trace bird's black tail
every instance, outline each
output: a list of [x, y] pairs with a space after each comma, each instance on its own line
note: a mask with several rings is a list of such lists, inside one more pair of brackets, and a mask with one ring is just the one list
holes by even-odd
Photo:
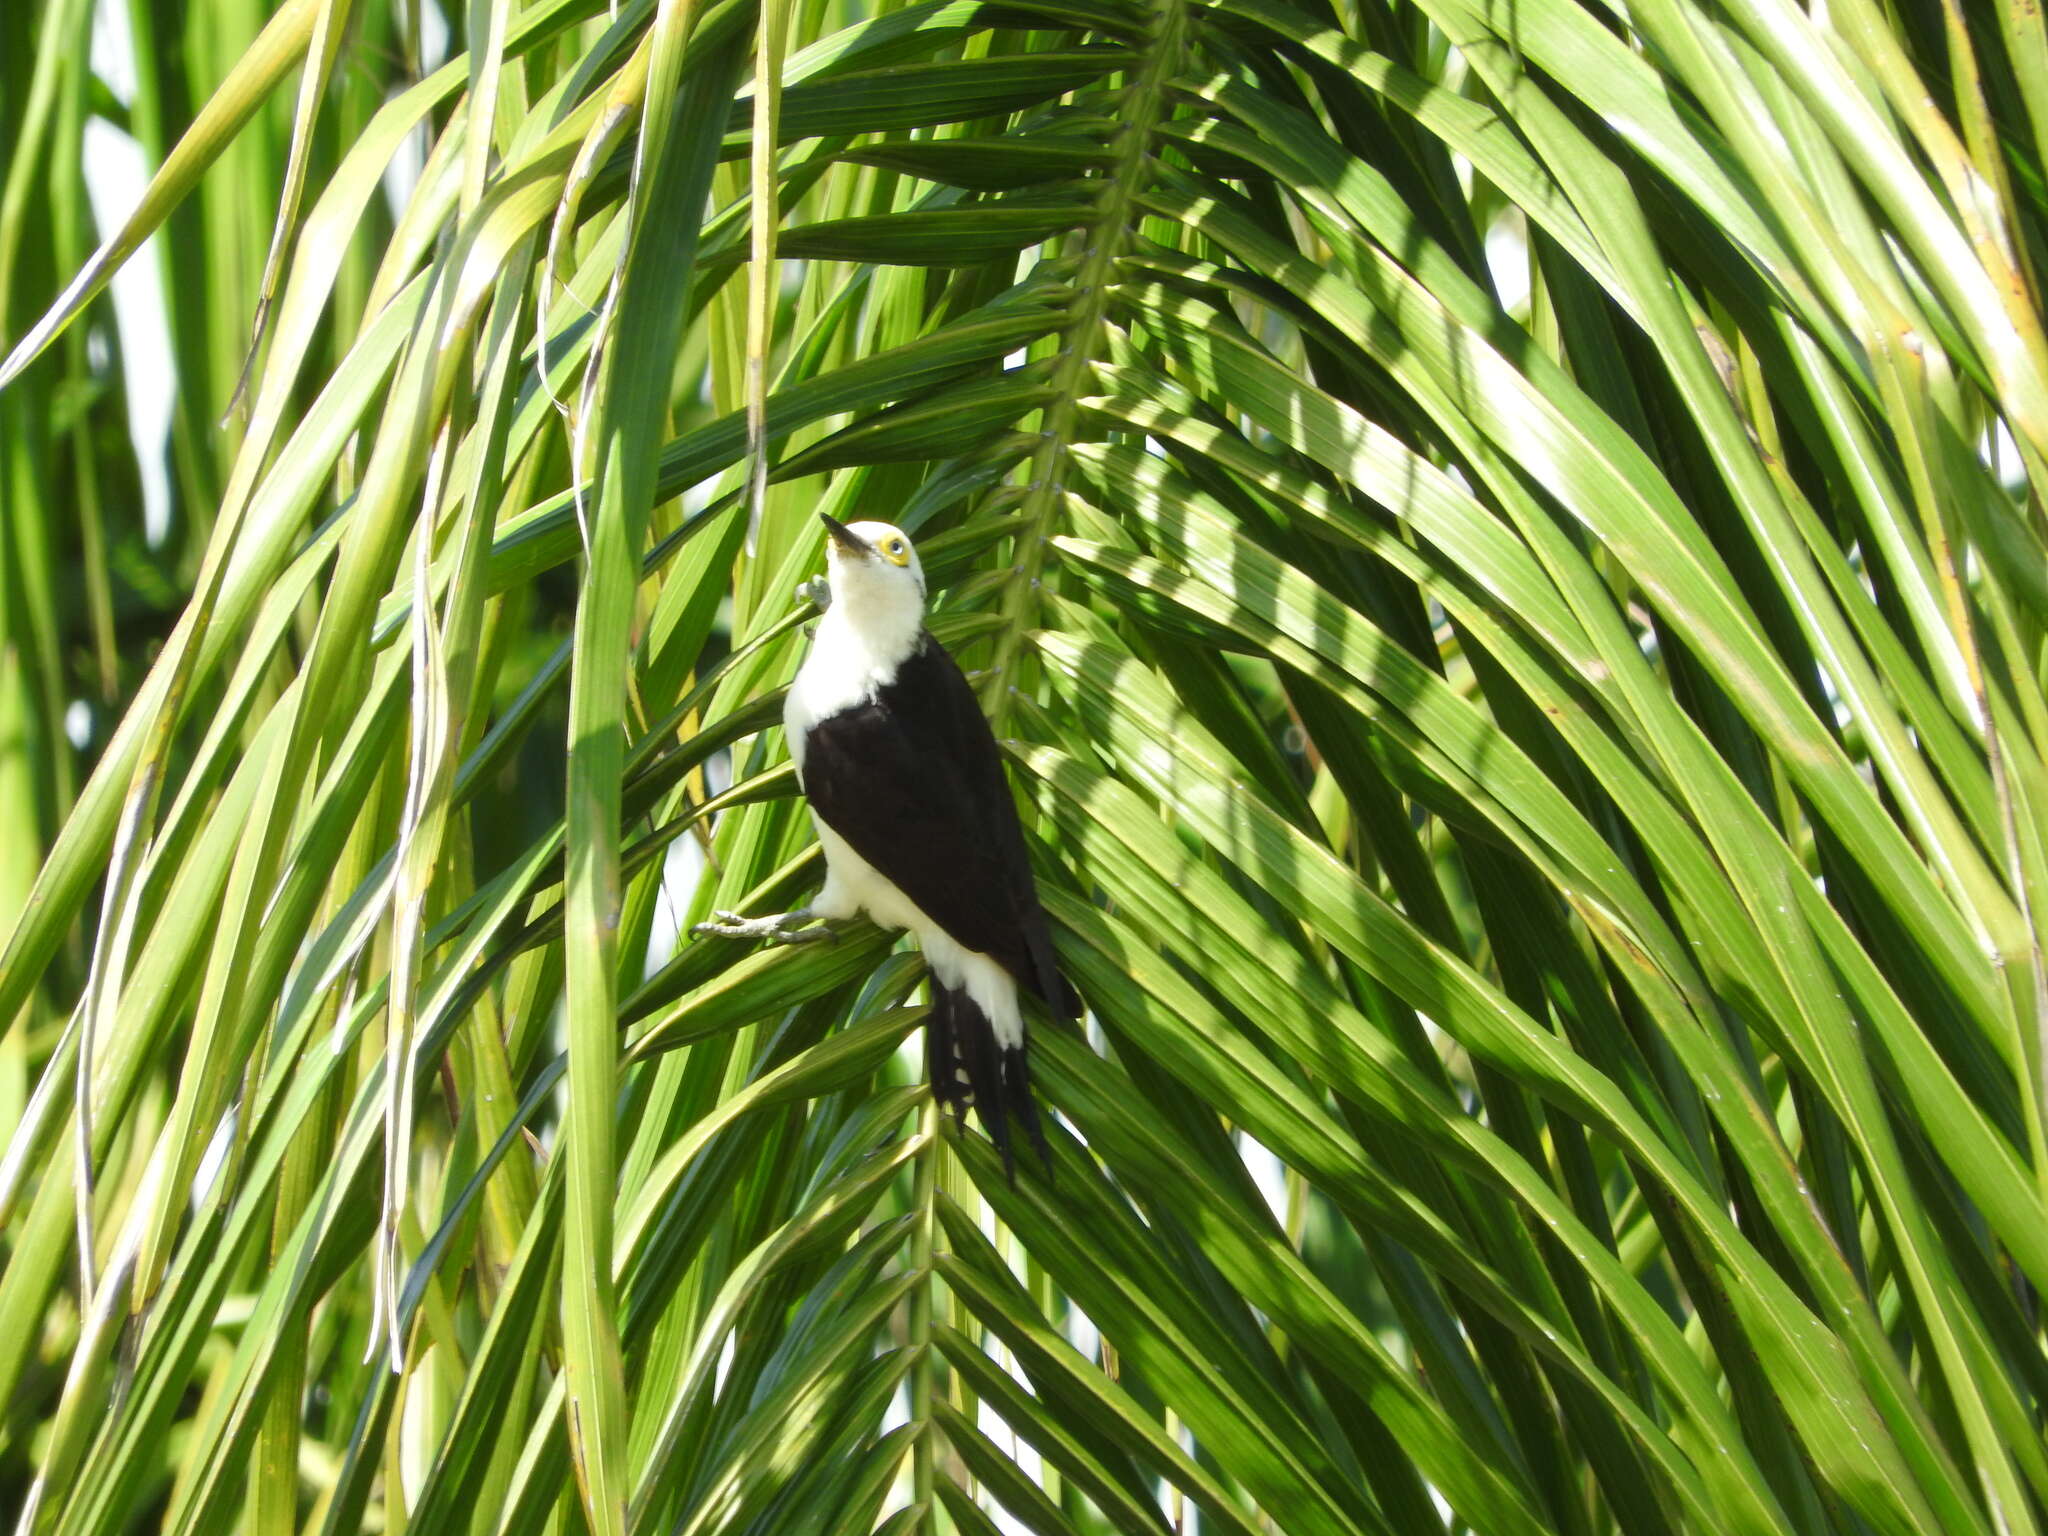
[[1014, 1184], [1013, 1125], [1021, 1123], [1050, 1175], [1052, 1163], [1032, 1095], [1025, 1044], [1002, 1047], [986, 1014], [964, 990], [946, 988], [932, 978], [932, 1004], [926, 1027], [928, 1071], [934, 1097], [963, 1124], [970, 1103], [977, 1111], [1003, 1161], [1006, 1175]]

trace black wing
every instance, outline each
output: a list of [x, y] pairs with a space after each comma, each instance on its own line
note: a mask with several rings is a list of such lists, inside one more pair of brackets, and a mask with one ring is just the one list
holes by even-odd
[[819, 817], [960, 944], [996, 959], [1020, 983], [1065, 1017], [1078, 1014], [1078, 1001], [1057, 971], [1048, 925], [1039, 903], [1022, 834], [993, 735], [969, 685], [950, 655], [927, 634], [891, 681], [873, 699], [815, 723], [806, 739], [803, 781], [807, 797]]

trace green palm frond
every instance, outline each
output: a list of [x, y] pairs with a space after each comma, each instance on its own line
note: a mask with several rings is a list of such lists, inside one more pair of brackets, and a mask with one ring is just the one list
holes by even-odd
[[[2027, 6], [1432, 0], [934, 0], [886, 8], [709, 0], [131, 6], [133, 90], [95, 76], [88, 4], [0, 7], [0, 1232], [0, 1507], [34, 1531], [1173, 1532], [2035, 1536], [2048, 1527], [2046, 1078], [2048, 359], [2036, 276], [2047, 253], [2048, 33]], [[712, 909], [797, 906], [822, 868], [776, 724], [804, 639], [819, 513], [887, 517], [918, 538], [940, 636], [964, 661], [1005, 746], [1083, 1027], [1035, 1026], [1056, 1169], [1007, 1181], [985, 1140], [942, 1119], [921, 1081], [922, 964], [884, 932], [766, 952], [688, 938]], [[168, 528], [148, 524], [123, 406], [171, 379]], [[125, 224], [95, 222], [96, 137], [118, 126], [156, 169]], [[116, 275], [155, 272], [167, 297], [161, 349], [105, 296]]]

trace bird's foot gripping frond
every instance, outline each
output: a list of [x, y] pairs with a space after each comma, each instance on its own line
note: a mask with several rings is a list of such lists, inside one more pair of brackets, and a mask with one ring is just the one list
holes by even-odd
[[815, 915], [809, 908], [749, 919], [734, 911], [714, 910], [714, 920], [693, 925], [692, 936], [757, 940], [771, 944], [798, 944], [824, 940], [837, 941], [839, 931], [827, 922], [815, 921]]

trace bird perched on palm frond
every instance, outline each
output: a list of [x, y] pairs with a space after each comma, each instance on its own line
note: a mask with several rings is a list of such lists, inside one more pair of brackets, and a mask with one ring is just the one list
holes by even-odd
[[844, 524], [821, 514], [826, 529], [830, 601], [786, 700], [784, 721], [792, 757], [812, 810], [828, 867], [823, 889], [809, 907], [752, 920], [724, 911], [695, 933], [789, 943], [832, 936], [828, 924], [860, 915], [915, 933], [931, 972], [933, 1001], [927, 1024], [927, 1059], [933, 1093], [961, 1119], [972, 1103], [1013, 1176], [1010, 1125], [1019, 1121], [1050, 1164], [1030, 1089], [1020, 989], [1031, 991], [1061, 1017], [1078, 1016], [1079, 1000], [1060, 974], [996, 741], [964, 674], [924, 626], [926, 584], [917, 554], [901, 530], [881, 522]]

